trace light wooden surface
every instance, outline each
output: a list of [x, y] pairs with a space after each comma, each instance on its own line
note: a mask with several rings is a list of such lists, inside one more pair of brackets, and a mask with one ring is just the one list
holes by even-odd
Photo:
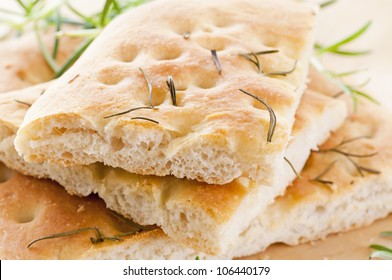
[[[344, 72], [359, 69], [367, 68], [368, 70], [352, 78], [352, 83], [361, 83], [370, 77], [371, 81], [365, 88], [367, 92], [372, 94], [383, 106], [392, 109], [392, 0], [340, 0], [335, 4], [321, 11], [319, 26], [318, 41], [327, 44], [336, 42], [357, 30], [371, 19], [372, 24], [368, 32], [355, 42], [347, 47], [354, 50], [370, 49], [372, 54], [358, 57], [326, 56], [322, 62], [331, 69]], [[377, 243], [392, 247], [392, 239], [377, 237], [381, 231], [392, 231], [392, 214], [389, 217], [381, 220], [368, 227], [341, 234], [332, 235], [324, 240], [292, 247], [281, 244], [273, 245], [264, 252], [250, 257], [252, 259], [368, 259], [370, 253], [369, 244]]]
[[[348, 71], [365, 68], [369, 70], [351, 78], [352, 83], [361, 83], [370, 77], [371, 81], [366, 87], [366, 91], [370, 93], [380, 101], [383, 106], [392, 109], [392, 0], [340, 0], [335, 4], [321, 11], [318, 36], [318, 41], [326, 44], [332, 43], [349, 35], [371, 19], [372, 25], [369, 31], [356, 42], [348, 46], [353, 49], [369, 49], [373, 52], [369, 55], [358, 57], [326, 56], [322, 61], [328, 67], [337, 71]], [[249, 257], [251, 259], [367, 259], [371, 251], [368, 246], [373, 243], [379, 243], [392, 247], [392, 239], [378, 237], [379, 232], [392, 229], [392, 215], [367, 227], [349, 232], [333, 235], [323, 240], [292, 247], [281, 244], [274, 245], [262, 253]], [[95, 9], [101, 1], [79, 0], [78, 4], [83, 6], [86, 12], [91, 8]], [[10, 7], [12, 0], [1, 0], [0, 7]]]

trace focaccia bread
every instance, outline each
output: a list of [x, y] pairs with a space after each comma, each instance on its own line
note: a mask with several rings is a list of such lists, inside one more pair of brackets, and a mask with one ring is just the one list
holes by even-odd
[[[49, 81], [55, 76], [53, 72], [46, 62], [41, 52], [36, 36], [32, 31], [19, 37], [6, 40], [0, 42], [0, 93], [6, 92]], [[57, 55], [56, 62], [61, 66], [69, 56], [82, 41], [78, 38], [73, 38], [65, 37], [61, 39]], [[42, 34], [43, 40], [43, 44], [50, 50], [52, 49], [55, 36], [53, 31], [48, 30]]]
[[[373, 156], [352, 159], [360, 166], [372, 169], [374, 174], [366, 173], [361, 177], [353, 164], [340, 154], [331, 152], [313, 153], [301, 175], [302, 179], [298, 180], [287, 190], [286, 194], [260, 214], [236, 241], [236, 247], [226, 254], [212, 257], [221, 259], [238, 257], [256, 253], [277, 242], [281, 242], [294, 245], [298, 243], [325, 237], [332, 233], [345, 231], [366, 225], [392, 212], [392, 173], [391, 114], [371, 104], [360, 106], [358, 113], [350, 117], [346, 124], [334, 134], [320, 149], [328, 150], [338, 145], [345, 140], [358, 139], [340, 147], [343, 151], [360, 155], [369, 155], [379, 152]], [[64, 190], [53, 183], [17, 175], [12, 176], [8, 170], [0, 170], [1, 180], [9, 180], [0, 184], [0, 231], [3, 233], [0, 238], [0, 259], [55, 259], [59, 258], [106, 259], [194, 259], [197, 255], [202, 259], [211, 257], [180, 245], [157, 229], [130, 237], [124, 237], [122, 241], [107, 241], [93, 245], [88, 238], [97, 236], [92, 231], [65, 237], [37, 242], [27, 249], [27, 244], [35, 239], [58, 233], [89, 227], [97, 226], [105, 236], [114, 236], [124, 231], [122, 220], [117, 220], [107, 213], [103, 203], [95, 197], [83, 198], [68, 195]], [[309, 181], [320, 175], [337, 159], [336, 165], [320, 178], [334, 182], [327, 186]], [[364, 136], [370, 138], [356, 138]]]
[[[314, 41], [315, 8], [306, 4], [282, 0], [241, 0], [197, 1], [159, 0], [140, 6], [120, 16], [111, 22], [72, 68], [51, 86], [28, 113], [16, 139], [17, 150], [28, 161], [42, 162], [49, 161], [64, 165], [84, 165], [100, 162], [113, 167], [119, 167], [136, 174], [165, 176], [169, 175], [215, 184], [226, 184], [242, 176], [266, 185], [276, 185], [280, 169], [285, 163], [283, 158], [290, 136], [297, 107], [305, 88], [309, 59]], [[273, 115], [258, 98], [267, 103], [276, 116], [276, 127], [273, 134], [274, 120]]]
[[180, 179], [170, 176], [161, 177], [136, 175], [117, 168], [106, 167], [101, 164], [93, 164], [86, 166], [74, 166], [64, 167], [46, 162], [41, 164], [25, 162], [16, 152], [13, 145], [16, 133], [28, 107], [23, 102], [31, 102], [39, 96], [46, 84], [0, 95], [0, 130], [5, 130], [0, 136], [0, 160], [13, 169], [25, 174], [41, 178], [50, 178], [64, 186], [69, 193], [85, 196], [95, 192], [104, 199], [108, 207], [142, 224], [157, 224], [171, 237], [187, 246], [211, 254], [218, 254], [224, 252], [233, 246], [242, 229], [246, 228], [254, 217], [268, 206], [275, 197], [282, 194], [287, 186], [297, 177], [290, 164], [299, 173], [308, 158], [311, 149], [315, 149], [328, 138], [330, 131], [338, 128], [344, 121], [347, 114], [344, 102], [323, 96], [311, 91], [305, 92], [297, 113], [291, 140], [285, 155], [288, 161], [281, 170], [279, 183], [274, 186], [259, 186], [242, 177], [226, 185], [215, 185]]

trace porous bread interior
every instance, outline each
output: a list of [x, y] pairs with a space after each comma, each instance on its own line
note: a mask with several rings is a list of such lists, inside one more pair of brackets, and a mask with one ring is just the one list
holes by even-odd
[[[97, 164], [86, 166], [74, 166], [66, 168], [48, 163], [37, 164], [24, 162], [22, 158], [18, 156], [13, 146], [14, 135], [0, 142], [0, 158], [9, 166], [23, 173], [41, 178], [50, 178], [58, 182], [66, 188], [69, 193], [86, 196], [92, 193], [98, 193], [105, 201], [108, 207], [132, 219], [141, 224], [159, 224], [168, 235], [189, 246], [211, 254], [223, 252], [229, 248], [243, 228], [245, 228], [253, 218], [272, 202], [275, 197], [281, 194], [289, 183], [295, 179], [295, 175], [289, 165], [285, 165], [281, 173], [279, 184], [273, 187], [257, 186], [244, 178], [224, 186], [211, 186], [193, 181], [180, 180], [173, 177], [140, 176], [116, 169]], [[301, 170], [311, 150], [314, 149], [326, 139], [331, 131], [339, 127], [345, 119], [346, 111], [344, 103], [325, 97], [313, 92], [309, 92], [303, 96], [302, 104], [297, 113], [297, 121], [294, 127], [292, 140], [286, 155], [297, 171]], [[21, 105], [14, 103], [14, 92], [0, 98], [0, 104], [3, 98], [9, 100], [13, 106], [19, 106], [19, 110], [27, 110]], [[29, 96], [33, 96], [33, 88], [22, 91]], [[15, 92], [22, 98], [22, 94]], [[324, 127], [318, 124], [325, 123]], [[17, 112], [16, 108], [11, 108]]]
[[[67, 165], [84, 165], [99, 162], [138, 174], [171, 175], [181, 178], [195, 179], [213, 184], [225, 184], [241, 176], [249, 177], [264, 185], [275, 185], [279, 168], [284, 164], [283, 158], [293, 123], [295, 111], [305, 87], [309, 56], [312, 48], [314, 12], [309, 6], [283, 1], [234, 1], [158, 1], [141, 6], [120, 17], [108, 26], [76, 64], [32, 107], [16, 139], [17, 150], [29, 161], [43, 162], [47, 161]], [[280, 49], [278, 54], [261, 55], [259, 59], [265, 73], [290, 69], [298, 61], [295, 71], [287, 76], [275, 76], [261, 75], [253, 64], [237, 54], [272, 48]], [[240, 87], [264, 99], [275, 110], [278, 120], [272, 143], [267, 143], [266, 138], [270, 116], [262, 104], [240, 92]], [[127, 115], [105, 119], [103, 117], [132, 108], [149, 105], [146, 81], [140, 70], [141, 66], [152, 84], [154, 104], [159, 110], [139, 110]], [[166, 83], [167, 75], [172, 75], [177, 89], [178, 106], [172, 106]], [[210, 52], [213, 48], [217, 49], [222, 69], [222, 76], [218, 73]], [[137, 119], [132, 117], [143, 117], [159, 121], [159, 124]], [[183, 33], [188, 31], [192, 33], [189, 39], [182, 37]], [[189, 9], [193, 11], [191, 18], [186, 14]], [[258, 15], [267, 10], [263, 18]], [[70, 83], [74, 76], [79, 77]], [[277, 22], [276, 17], [283, 19]], [[155, 11], [151, 18], [151, 10]]]

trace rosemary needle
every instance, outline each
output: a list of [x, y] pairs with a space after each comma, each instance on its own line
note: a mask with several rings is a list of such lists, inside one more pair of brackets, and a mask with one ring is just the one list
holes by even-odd
[[271, 142], [275, 130], [276, 124], [276, 116], [272, 108], [263, 100], [259, 97], [253, 94], [241, 89], [238, 89], [242, 92], [249, 96], [250, 96], [255, 99], [261, 103], [268, 109], [270, 117], [270, 123], [267, 136], [267, 142]]
[[213, 59], [214, 62], [218, 71], [218, 74], [221, 75], [222, 71], [221, 65], [217, 55], [217, 51], [214, 49], [212, 50], [211, 51], [211, 52]]
[[154, 123], [159, 124], [159, 122], [152, 119], [151, 119], [144, 117], [134, 117], [130, 119], [137, 120], [142, 120], [149, 121]]
[[167, 79], [166, 83], [169, 89], [172, 101], [173, 106], [177, 106], [177, 104], [176, 89], [174, 83], [173, 78], [170, 74]]
[[103, 117], [105, 118], [103, 119], [111, 118], [113, 117], [122, 115], [127, 114], [134, 111], [145, 109], [155, 109], [155, 108], [147, 106], [141, 106], [143, 107], [138, 107], [134, 108], [118, 113]]
[[292, 170], [295, 174], [297, 178], [302, 179], [301, 175], [297, 172], [294, 166], [291, 162], [291, 161], [286, 158], [288, 157], [284, 157], [284, 159], [289, 165]]
[[268, 73], [264, 73], [265, 76], [286, 76], [292, 73], [296, 70], [298, 61], [296, 60], [294, 63], [293, 67], [289, 70], [285, 71], [272, 72]]
[[32, 104], [22, 101], [15, 99], [14, 101], [16, 102], [30, 107], [31, 105], [32, 107]]
[[310, 180], [310, 181], [317, 182], [322, 183], [320, 184], [327, 185], [329, 188], [329, 185], [333, 185], [334, 183], [331, 181], [322, 179], [322, 177], [326, 175], [334, 166], [336, 164], [337, 160], [334, 161], [328, 165], [326, 169], [316, 177], [315, 178]]

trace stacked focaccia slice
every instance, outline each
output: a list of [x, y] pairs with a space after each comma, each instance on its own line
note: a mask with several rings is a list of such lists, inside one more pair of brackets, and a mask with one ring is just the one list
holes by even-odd
[[[85, 195], [98, 191], [109, 207], [142, 224], [158, 224], [169, 235], [185, 245], [213, 254], [227, 251], [250, 221], [280, 194], [295, 176], [284, 159], [286, 154], [297, 169], [301, 169], [311, 149], [324, 140], [331, 129], [338, 127], [346, 116], [343, 104], [333, 101], [328, 116], [315, 108], [317, 116], [327, 121], [328, 125], [320, 127], [312, 123], [290, 150], [286, 151], [294, 121], [294, 115], [305, 87], [309, 58], [313, 43], [313, 29], [315, 14], [313, 7], [288, 1], [155, 1], [124, 14], [109, 25], [74, 66], [62, 77], [51, 85], [29, 111], [15, 141], [19, 152], [28, 160], [80, 167], [98, 162], [88, 170], [94, 184], [74, 186], [77, 176], [65, 176], [68, 181], [62, 182], [71, 192]], [[185, 11], [192, 11], [191, 18]], [[116, 167], [127, 171], [115, 171]], [[165, 176], [161, 178], [143, 176]]]
[[[345, 152], [365, 155], [379, 152], [376, 156], [354, 159], [357, 165], [375, 174], [365, 173], [363, 178], [353, 164], [337, 153], [313, 153], [301, 175], [287, 190], [284, 196], [280, 197], [253, 221], [249, 227], [240, 235], [235, 246], [224, 255], [210, 256], [183, 246], [164, 234], [162, 230], [149, 228], [138, 234], [129, 236], [122, 236], [122, 241], [107, 240], [96, 244], [90, 242], [90, 237], [98, 239], [96, 231], [91, 229], [64, 237], [40, 241], [26, 248], [32, 240], [60, 232], [64, 233], [86, 228], [98, 228], [104, 237], [113, 237], [134, 230], [128, 221], [109, 213], [101, 200], [96, 197], [80, 198], [68, 195], [62, 188], [52, 182], [25, 177], [17, 174], [12, 175], [5, 169], [0, 171], [2, 181], [7, 181], [0, 184], [1, 210], [0, 218], [1, 238], [0, 254], [3, 259], [42, 259], [73, 258], [118, 259], [193, 259], [197, 256], [204, 258], [231, 258], [253, 254], [276, 242], [282, 242], [293, 245], [306, 241], [326, 237], [329, 233], [339, 232], [366, 225], [392, 212], [392, 206], [389, 202], [392, 197], [391, 161], [392, 147], [389, 140], [391, 136], [391, 113], [380, 113], [379, 108], [367, 103], [359, 108], [360, 113], [351, 115], [347, 122], [322, 146], [320, 150], [329, 150], [346, 141]], [[327, 186], [312, 180], [324, 172], [336, 160], [336, 165], [321, 179], [333, 181], [333, 186]], [[348, 142], [351, 138], [357, 140]]]
[[[9, 167], [25, 174], [41, 178], [49, 178], [58, 182], [66, 188], [68, 192], [86, 196], [92, 193], [96, 193], [105, 200], [108, 207], [141, 224], [156, 224], [179, 242], [208, 253], [222, 252], [233, 246], [242, 230], [247, 227], [251, 220], [271, 203], [275, 197], [282, 194], [289, 183], [294, 180], [296, 175], [289, 164], [285, 165], [281, 183], [273, 187], [258, 186], [244, 178], [225, 185], [213, 185], [169, 177], [144, 176], [129, 173], [123, 170], [105, 167], [100, 164], [93, 164], [86, 166], [75, 166], [65, 167], [46, 162], [42, 164], [25, 162], [16, 152], [13, 144], [16, 132], [28, 108], [25, 104], [19, 103], [14, 100], [33, 103], [48, 85], [44, 84], [22, 90], [0, 95], [0, 128], [3, 132], [0, 138], [0, 159]], [[309, 91], [304, 96], [297, 113], [293, 133], [293, 137], [286, 154], [296, 171], [302, 169], [311, 150], [326, 139], [330, 130], [339, 127], [346, 115], [344, 102]], [[186, 219], [190, 222], [186, 223], [182, 219]]]

